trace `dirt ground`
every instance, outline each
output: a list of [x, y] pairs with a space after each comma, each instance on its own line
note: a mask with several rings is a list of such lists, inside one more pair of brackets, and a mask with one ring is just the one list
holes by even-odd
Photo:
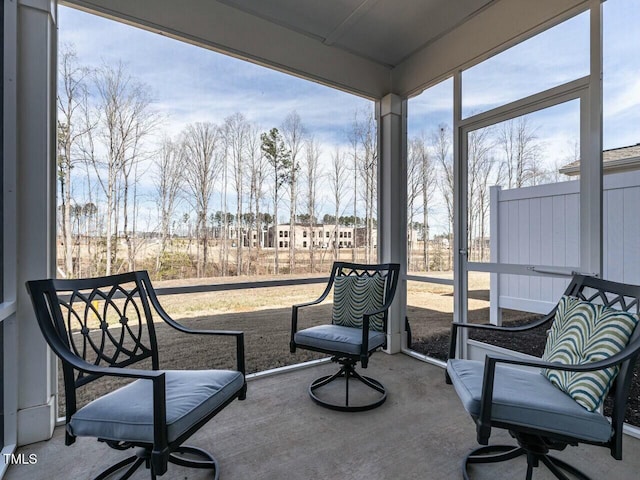
[[[290, 307], [256, 311], [250, 315], [234, 313], [218, 314], [214, 316], [194, 317], [180, 320], [185, 326], [196, 329], [240, 330], [244, 332], [245, 342], [245, 357], [247, 373], [251, 373], [323, 357], [316, 353], [300, 350], [294, 354], [289, 353], [290, 323], [291, 311]], [[235, 338], [212, 336], [183, 334], [164, 324], [156, 324], [156, 332], [159, 348], [160, 367], [166, 369], [185, 369], [236, 368], [235, 345]], [[85, 387], [79, 392], [78, 405], [84, 405], [89, 401], [118, 386], [127, 382], [111, 378], [103, 378]], [[309, 326], [323, 323], [331, 311], [331, 305], [321, 305], [308, 308], [304, 315], [300, 317], [300, 325]], [[62, 377], [60, 377], [60, 413], [64, 412], [64, 397]], [[98, 340], [100, 332], [96, 331], [92, 335]], [[150, 363], [142, 367], [150, 367]]]

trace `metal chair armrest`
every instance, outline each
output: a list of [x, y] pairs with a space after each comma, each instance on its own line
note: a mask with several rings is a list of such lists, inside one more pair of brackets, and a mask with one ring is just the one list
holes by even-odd
[[449, 359], [455, 358], [457, 344], [458, 330], [460, 328], [468, 328], [478, 330], [498, 331], [508, 333], [519, 333], [534, 329], [554, 318], [556, 309], [555, 307], [550, 313], [537, 320], [536, 320], [525, 325], [509, 327], [510, 326], [503, 326], [480, 324], [476, 324], [456, 322], [452, 322], [450, 341]]
[[297, 332], [298, 326], [298, 310], [302, 308], [319, 304], [326, 299], [332, 287], [335, 274], [333, 272], [325, 289], [321, 295], [315, 300], [306, 303], [296, 304], [292, 306], [291, 326], [290, 345], [290, 349], [291, 353], [294, 353], [296, 348], [294, 340], [295, 333]]
[[178, 331], [189, 334], [226, 336], [236, 336], [236, 358], [237, 368], [244, 376], [246, 372], [245, 362], [244, 341], [244, 332], [240, 331], [224, 330], [215, 330], [193, 329], [189, 328], [174, 320], [164, 309], [160, 303], [155, 292], [150, 284], [146, 285], [148, 296], [155, 310], [163, 321]]

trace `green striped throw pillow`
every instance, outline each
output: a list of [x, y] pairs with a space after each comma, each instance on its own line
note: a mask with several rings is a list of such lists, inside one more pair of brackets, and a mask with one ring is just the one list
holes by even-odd
[[[574, 297], [563, 296], [560, 301], [542, 358], [546, 361], [567, 364], [581, 364], [603, 360], [623, 350], [627, 344], [638, 322], [638, 318], [634, 315], [604, 306], [582, 301]], [[591, 372], [575, 372], [545, 369], [542, 372], [553, 384], [568, 394], [577, 402], [589, 411], [594, 411], [600, 406], [609, 390], [619, 370], [618, 366]]]
[[[336, 276], [334, 283], [334, 298], [332, 316], [332, 324], [357, 328], [362, 328], [363, 314], [379, 309], [384, 303], [385, 278], [377, 275], [371, 277], [350, 275], [348, 276]], [[383, 331], [383, 313], [370, 317], [370, 330]]]

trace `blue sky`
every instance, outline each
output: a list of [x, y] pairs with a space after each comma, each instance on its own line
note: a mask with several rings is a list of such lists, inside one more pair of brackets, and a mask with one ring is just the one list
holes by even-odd
[[[169, 124], [179, 129], [190, 122], [208, 119], [218, 123], [237, 110], [265, 129], [280, 124], [287, 114], [297, 110], [306, 126], [325, 144], [346, 142], [345, 133], [356, 109], [370, 108], [370, 101], [314, 83], [135, 28], [65, 7], [60, 7], [60, 41], [74, 44], [81, 62], [93, 66], [122, 60], [134, 77], [150, 86], [156, 107], [168, 117]], [[584, 13], [463, 72], [463, 114], [476, 113], [588, 74], [588, 13]], [[605, 149], [640, 142], [640, 19], [640, 0], [608, 0], [604, 5], [604, 87]], [[444, 121], [451, 124], [452, 108], [451, 82], [447, 81], [410, 100], [409, 121], [410, 135], [429, 129]], [[563, 130], [560, 124], [548, 126], [556, 135]]]
[[371, 101], [333, 89], [185, 43], [66, 7], [59, 7], [60, 44], [73, 44], [80, 62], [86, 65], [98, 66], [104, 63], [114, 64], [122, 59], [132, 77], [150, 86], [155, 107], [168, 117], [168, 123], [178, 131], [187, 124], [197, 121], [211, 121], [221, 123], [227, 116], [240, 111], [251, 121], [266, 129], [280, 126], [287, 114], [296, 110], [309, 130], [323, 143], [347, 143], [344, 131], [352, 120], [355, 109], [371, 108]]
[[[589, 14], [583, 13], [463, 72], [463, 116], [478, 113], [581, 77], [589, 74]], [[603, 74], [603, 88], [604, 148], [615, 148], [640, 143], [640, 28], [640, 0], [608, 0], [603, 5], [603, 39], [604, 45]], [[427, 90], [409, 101], [409, 134], [417, 134], [423, 130], [429, 131], [440, 122], [452, 123], [452, 105], [453, 87], [450, 79]], [[550, 145], [550, 157], [558, 157], [570, 144], [576, 128], [569, 124], [573, 115], [567, 116], [556, 112], [540, 122], [540, 134]]]
[[[74, 45], [81, 63], [92, 66], [123, 61], [132, 76], [149, 86], [155, 107], [166, 119], [166, 130], [175, 135], [187, 124], [197, 121], [220, 123], [229, 115], [239, 111], [263, 130], [280, 126], [286, 115], [295, 110], [299, 113], [305, 126], [320, 141], [323, 160], [327, 163], [335, 145], [347, 145], [346, 132], [357, 109], [372, 108], [372, 101], [152, 33], [61, 6], [59, 10], [60, 42]], [[589, 15], [584, 13], [463, 72], [463, 111], [465, 115], [479, 112], [589, 74]], [[604, 5], [604, 147], [611, 148], [640, 143], [640, 0], [608, 0]], [[535, 114], [534, 120], [550, 166], [571, 155], [577, 132], [576, 102]], [[408, 135], [430, 134], [439, 123], [452, 123], [453, 87], [450, 79], [409, 100]], [[332, 210], [325, 200], [325, 210]]]
[[[321, 159], [327, 172], [335, 148], [339, 146], [344, 153], [348, 146], [348, 130], [354, 119], [354, 113], [373, 109], [372, 101], [318, 84], [159, 35], [70, 8], [59, 6], [59, 46], [73, 45], [80, 64], [95, 67], [105, 64], [115, 65], [121, 60], [130, 75], [138, 81], [148, 85], [154, 108], [165, 119], [160, 130], [175, 138], [185, 126], [191, 123], [208, 121], [221, 125], [225, 118], [237, 112], [241, 113], [261, 131], [280, 126], [288, 114], [295, 111], [300, 115], [303, 124], [320, 144]], [[146, 174], [138, 184], [143, 195], [142, 216], [149, 218], [150, 228], [156, 214], [151, 176]], [[329, 199], [330, 191], [321, 192], [317, 203], [322, 214], [334, 211]], [[79, 200], [88, 195], [86, 183], [82, 177], [74, 188]], [[220, 208], [218, 191], [212, 200], [214, 210]], [[289, 218], [284, 206], [280, 207], [282, 219]], [[345, 202], [350, 202], [353, 195], [347, 192]], [[236, 209], [232, 199], [228, 204], [231, 210]], [[180, 208], [190, 208], [184, 202]], [[268, 212], [272, 207], [264, 206]]]

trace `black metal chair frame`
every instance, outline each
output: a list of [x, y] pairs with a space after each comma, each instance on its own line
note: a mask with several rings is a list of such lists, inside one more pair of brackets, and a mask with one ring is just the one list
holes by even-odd
[[[360, 362], [362, 368], [367, 368], [369, 356], [380, 347], [369, 348], [370, 317], [383, 313], [383, 332], [387, 333], [388, 311], [393, 301], [397, 286], [400, 266], [394, 263], [378, 264], [360, 264], [344, 262], [334, 262], [328, 283], [324, 291], [318, 299], [310, 302], [292, 306], [292, 318], [290, 350], [294, 354], [297, 348], [302, 348], [332, 355], [332, 361], [340, 364], [341, 368], [334, 374], [320, 377], [312, 382], [309, 388], [309, 395], [316, 403], [324, 407], [340, 411], [363, 411], [378, 407], [384, 403], [387, 396], [385, 387], [378, 381], [370, 377], [360, 375], [355, 369], [356, 363]], [[318, 304], [325, 300], [332, 289], [336, 277], [349, 275], [368, 276], [380, 275], [386, 277], [384, 297], [386, 301], [378, 310], [363, 313], [361, 351], [356, 354], [349, 354], [333, 350], [300, 345], [296, 344], [294, 337], [298, 329], [298, 311], [303, 308]], [[355, 406], [349, 404], [349, 381], [352, 377], [381, 394], [374, 402], [368, 404]], [[316, 395], [314, 391], [340, 378], [345, 378], [345, 400], [344, 404], [331, 403], [323, 400]], [[386, 348], [386, 339], [382, 348]]]
[[[530, 359], [523, 359], [489, 354], [485, 360], [480, 415], [473, 419], [476, 424], [478, 444], [487, 445], [493, 427], [508, 430], [511, 436], [516, 439], [518, 446], [501, 445], [481, 447], [474, 450], [463, 460], [463, 479], [469, 480], [468, 465], [479, 463], [494, 463], [512, 459], [522, 455], [527, 457], [527, 480], [532, 479], [533, 469], [543, 463], [558, 479], [567, 480], [566, 472], [582, 480], [589, 480], [588, 476], [576, 468], [548, 454], [550, 450], [563, 450], [569, 445], [576, 446], [580, 443], [590, 444], [608, 448], [612, 457], [618, 460], [622, 460], [622, 443], [624, 418], [636, 359], [640, 353], [640, 335], [638, 326], [632, 338], [623, 351], [605, 360], [587, 364], [569, 365]], [[578, 372], [596, 371], [620, 364], [620, 370], [609, 393], [613, 398], [611, 422], [613, 434], [608, 442], [597, 442], [554, 434], [550, 432], [492, 420], [491, 415], [494, 382], [497, 364], [514, 365]], [[582, 275], [575, 275], [566, 289], [565, 294], [585, 301], [598, 303], [638, 315], [640, 311], [640, 286], [629, 285]], [[550, 313], [526, 325], [511, 327], [457, 323], [452, 324], [449, 358], [455, 358], [459, 329], [466, 328], [518, 333], [533, 329], [553, 320], [557, 309], [557, 305]], [[446, 383], [452, 384], [447, 372]]]
[[[139, 271], [99, 278], [58, 280], [50, 279], [27, 282], [27, 289], [31, 296], [39, 326], [47, 342], [54, 352], [62, 361], [66, 400], [66, 424], [77, 411], [76, 389], [104, 376], [150, 380], [153, 385], [153, 443], [117, 442], [110, 440], [98, 439], [114, 449], [123, 450], [137, 447], [137, 453], [109, 467], [97, 476], [95, 480], [101, 480], [128, 466], [121, 479], [127, 479], [144, 463], [149, 470], [153, 479], [166, 473], [169, 462], [187, 467], [211, 469], [217, 480], [219, 473], [217, 461], [210, 453], [198, 448], [182, 445], [188, 438], [236, 398], [243, 400], [246, 396], [246, 383], [226, 401], [192, 426], [172, 442], [168, 442], [166, 419], [165, 373], [159, 369], [159, 356], [151, 306], [162, 320], [175, 329], [186, 334], [232, 336], [236, 338], [236, 352], [237, 370], [245, 376], [244, 335], [242, 331], [198, 330], [190, 329], [173, 320], [161, 306], [146, 271]], [[110, 333], [106, 321], [95, 307], [84, 311], [84, 319], [70, 313], [75, 301], [88, 305], [95, 300], [111, 303], [122, 297], [138, 317], [138, 324], [132, 327], [129, 318], [122, 324], [120, 338]], [[90, 332], [86, 325], [88, 312], [101, 320], [103, 335], [101, 344], [97, 346], [88, 339]], [[73, 321], [85, 321], [81, 333], [84, 342], [90, 341], [91, 348], [77, 346], [65, 324]], [[151, 358], [152, 370], [127, 368], [147, 358]], [[130, 349], [122, 344], [125, 328], [136, 345]], [[111, 356], [105, 352], [105, 335], [116, 348], [116, 353]], [[74, 444], [76, 438], [67, 427], [65, 440], [66, 445]], [[95, 363], [89, 363], [86, 356], [89, 350], [96, 355]], [[149, 339], [148, 345], [143, 344], [141, 337], [145, 328]], [[120, 286], [124, 284], [136, 284], [129, 292]], [[62, 308], [69, 312], [66, 320]]]

